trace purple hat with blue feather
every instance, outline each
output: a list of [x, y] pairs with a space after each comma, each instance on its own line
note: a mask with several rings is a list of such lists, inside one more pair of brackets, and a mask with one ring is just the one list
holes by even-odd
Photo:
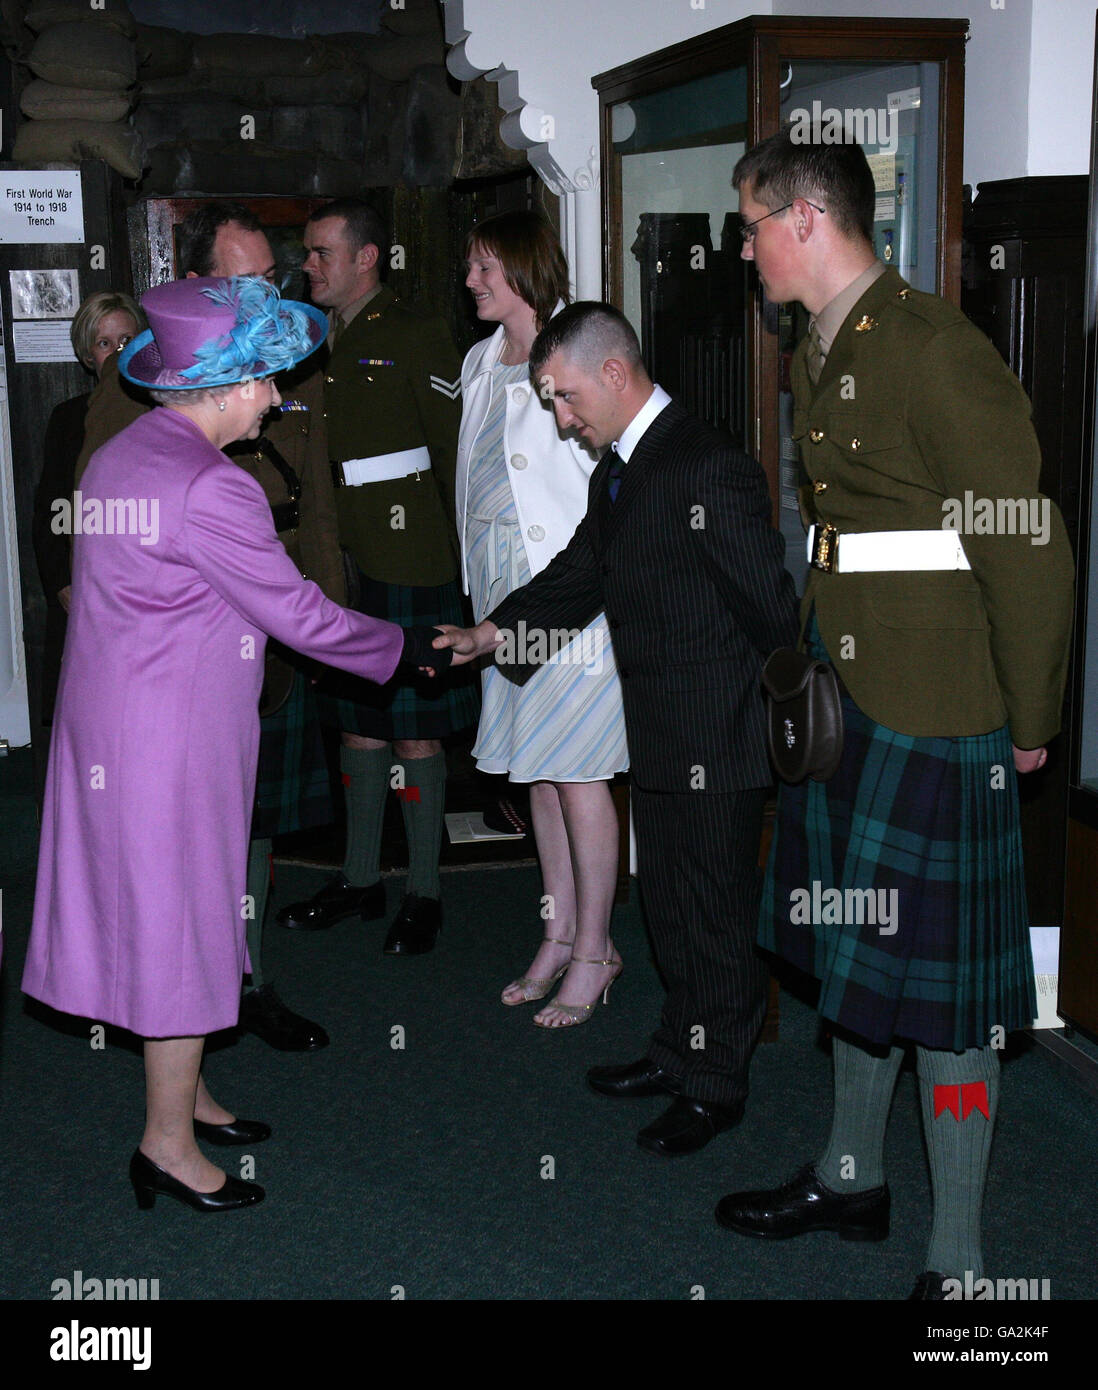
[[304, 359], [327, 338], [328, 319], [312, 305], [282, 299], [277, 289], [262, 277], [192, 277], [151, 288], [140, 300], [151, 326], [123, 349], [119, 359], [120, 374], [138, 386], [161, 390], [187, 390], [230, 385], [284, 371]]

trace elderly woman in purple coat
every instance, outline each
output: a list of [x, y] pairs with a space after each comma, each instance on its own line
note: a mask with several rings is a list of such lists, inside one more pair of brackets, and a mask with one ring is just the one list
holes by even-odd
[[250, 1144], [270, 1136], [266, 1124], [238, 1119], [211, 1097], [199, 1073], [205, 1035], [236, 1024], [245, 958], [246, 860], [259, 737], [258, 707], [267, 634], [324, 662], [384, 684], [403, 658], [423, 667], [440, 665], [425, 634], [344, 610], [301, 576], [275, 535], [270, 508], [259, 485], [220, 451], [233, 440], [257, 437], [264, 413], [281, 401], [272, 375], [307, 357], [325, 338], [328, 323], [313, 307], [286, 301], [264, 280], [193, 278], [154, 288], [142, 300], [151, 325], [119, 358], [122, 375], [151, 391], [158, 405], [95, 453], [71, 505], [74, 540], [73, 596], [50, 752], [33, 926], [23, 982], [24, 991], [56, 1009], [129, 1029], [145, 1039], [146, 1127], [129, 1169], [139, 1206], [150, 1207], [161, 1192], [201, 1210], [228, 1210], [262, 1201], [263, 1188], [223, 1173], [195, 1143]]

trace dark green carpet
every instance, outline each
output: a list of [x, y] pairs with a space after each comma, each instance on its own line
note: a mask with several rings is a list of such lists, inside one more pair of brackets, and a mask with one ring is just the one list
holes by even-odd
[[[582, 1084], [585, 1067], [640, 1056], [662, 998], [635, 902], [615, 914], [615, 936], [627, 967], [606, 1008], [584, 1027], [552, 1034], [532, 1027], [532, 1008], [501, 1008], [498, 990], [527, 965], [539, 933], [537, 873], [531, 869], [479, 870], [444, 875], [445, 929], [434, 954], [408, 960], [380, 954], [385, 924], [347, 923], [314, 936], [268, 928], [267, 968], [287, 1002], [329, 1028], [333, 1046], [313, 1056], [274, 1053], [253, 1037], [219, 1039], [205, 1069], [212, 1091], [228, 1106], [273, 1124], [274, 1137], [253, 1151], [268, 1200], [253, 1211], [202, 1217], [164, 1198], [150, 1214], [136, 1210], [125, 1168], [142, 1130], [142, 1063], [121, 1034], [102, 1052], [90, 1048], [88, 1026], [24, 1004], [18, 987], [30, 913], [36, 835], [28, 776], [15, 758], [1, 762], [0, 832], [5, 846], [3, 988], [0, 1025], [0, 1298], [49, 1298], [51, 1281], [72, 1276], [159, 1278], [161, 1299], [387, 1298], [401, 1285], [409, 1299], [688, 1299], [698, 1285], [709, 1299], [903, 1298], [922, 1267], [931, 1211], [913, 1075], [905, 1070], [897, 1091], [885, 1158], [894, 1196], [892, 1237], [878, 1247], [841, 1244], [829, 1234], [773, 1245], [723, 1233], [711, 1219], [715, 1200], [730, 1189], [777, 1181], [823, 1147], [830, 1118], [830, 1060], [816, 1041], [815, 1014], [783, 993], [782, 1041], [756, 1054], [746, 1122], [693, 1158], [666, 1163], [638, 1150], [633, 1133], [661, 1110], [659, 1101], [615, 1102], [595, 1096]], [[1055, 1300], [1096, 1296], [1098, 1108], [1037, 1049], [1028, 1048], [1006, 1066], [985, 1218], [988, 1274], [1049, 1279]], [[313, 889], [323, 878], [316, 870], [278, 868], [273, 907]], [[403, 881], [389, 880], [393, 907]]]

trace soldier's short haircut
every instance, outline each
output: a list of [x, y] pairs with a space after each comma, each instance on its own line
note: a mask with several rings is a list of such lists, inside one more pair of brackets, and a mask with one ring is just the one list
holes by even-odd
[[537, 329], [541, 330], [549, 321], [559, 300], [567, 303], [571, 299], [567, 263], [556, 232], [544, 216], [532, 210], [512, 210], [485, 219], [472, 228], [466, 240], [465, 257], [471, 257], [474, 249], [480, 248], [498, 260], [507, 285], [534, 310]]
[[236, 224], [247, 232], [260, 232], [264, 230], [258, 218], [250, 209], [235, 201], [220, 200], [207, 203], [187, 215], [179, 225], [179, 275], [184, 277], [192, 273], [199, 276], [213, 275], [214, 246], [218, 230], [229, 223]]
[[873, 177], [861, 146], [854, 142], [825, 143], [819, 125], [812, 127], [806, 140], [793, 140], [793, 125], [787, 125], [783, 130], [759, 143], [741, 157], [733, 171], [732, 182], [737, 189], [750, 182], [752, 197], [772, 211], [785, 206], [799, 197], [821, 205], [843, 235], [872, 242], [876, 194]]
[[531, 376], [536, 378], [553, 355], [560, 351], [585, 371], [593, 375], [599, 371], [606, 360], [616, 358], [635, 370], [644, 370], [639, 341], [630, 323], [616, 308], [604, 303], [592, 301], [577, 301], [558, 313], [538, 335], [531, 348], [529, 365]]
[[331, 201], [314, 211], [308, 219], [308, 224], [331, 218], [343, 218], [345, 238], [353, 255], [366, 245], [376, 245], [379, 251], [379, 269], [385, 264], [389, 239], [386, 224], [374, 207], [362, 198], [348, 196]]

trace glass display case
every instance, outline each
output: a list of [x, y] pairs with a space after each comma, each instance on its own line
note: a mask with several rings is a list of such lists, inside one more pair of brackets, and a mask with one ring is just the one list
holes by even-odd
[[962, 198], [963, 55], [967, 22], [753, 17], [595, 77], [601, 103], [605, 296], [623, 310], [638, 332], [649, 371], [684, 407], [701, 416], [760, 459], [771, 487], [775, 521], [786, 535], [789, 567], [799, 581], [805, 569], [803, 535], [796, 502], [800, 466], [793, 440], [788, 362], [808, 322], [800, 306], [769, 304], [741, 252], [737, 193], [730, 183], [733, 167], [745, 150], [789, 121], [862, 144], [870, 161], [877, 187], [874, 238], [878, 254], [915, 286], [959, 301]]

